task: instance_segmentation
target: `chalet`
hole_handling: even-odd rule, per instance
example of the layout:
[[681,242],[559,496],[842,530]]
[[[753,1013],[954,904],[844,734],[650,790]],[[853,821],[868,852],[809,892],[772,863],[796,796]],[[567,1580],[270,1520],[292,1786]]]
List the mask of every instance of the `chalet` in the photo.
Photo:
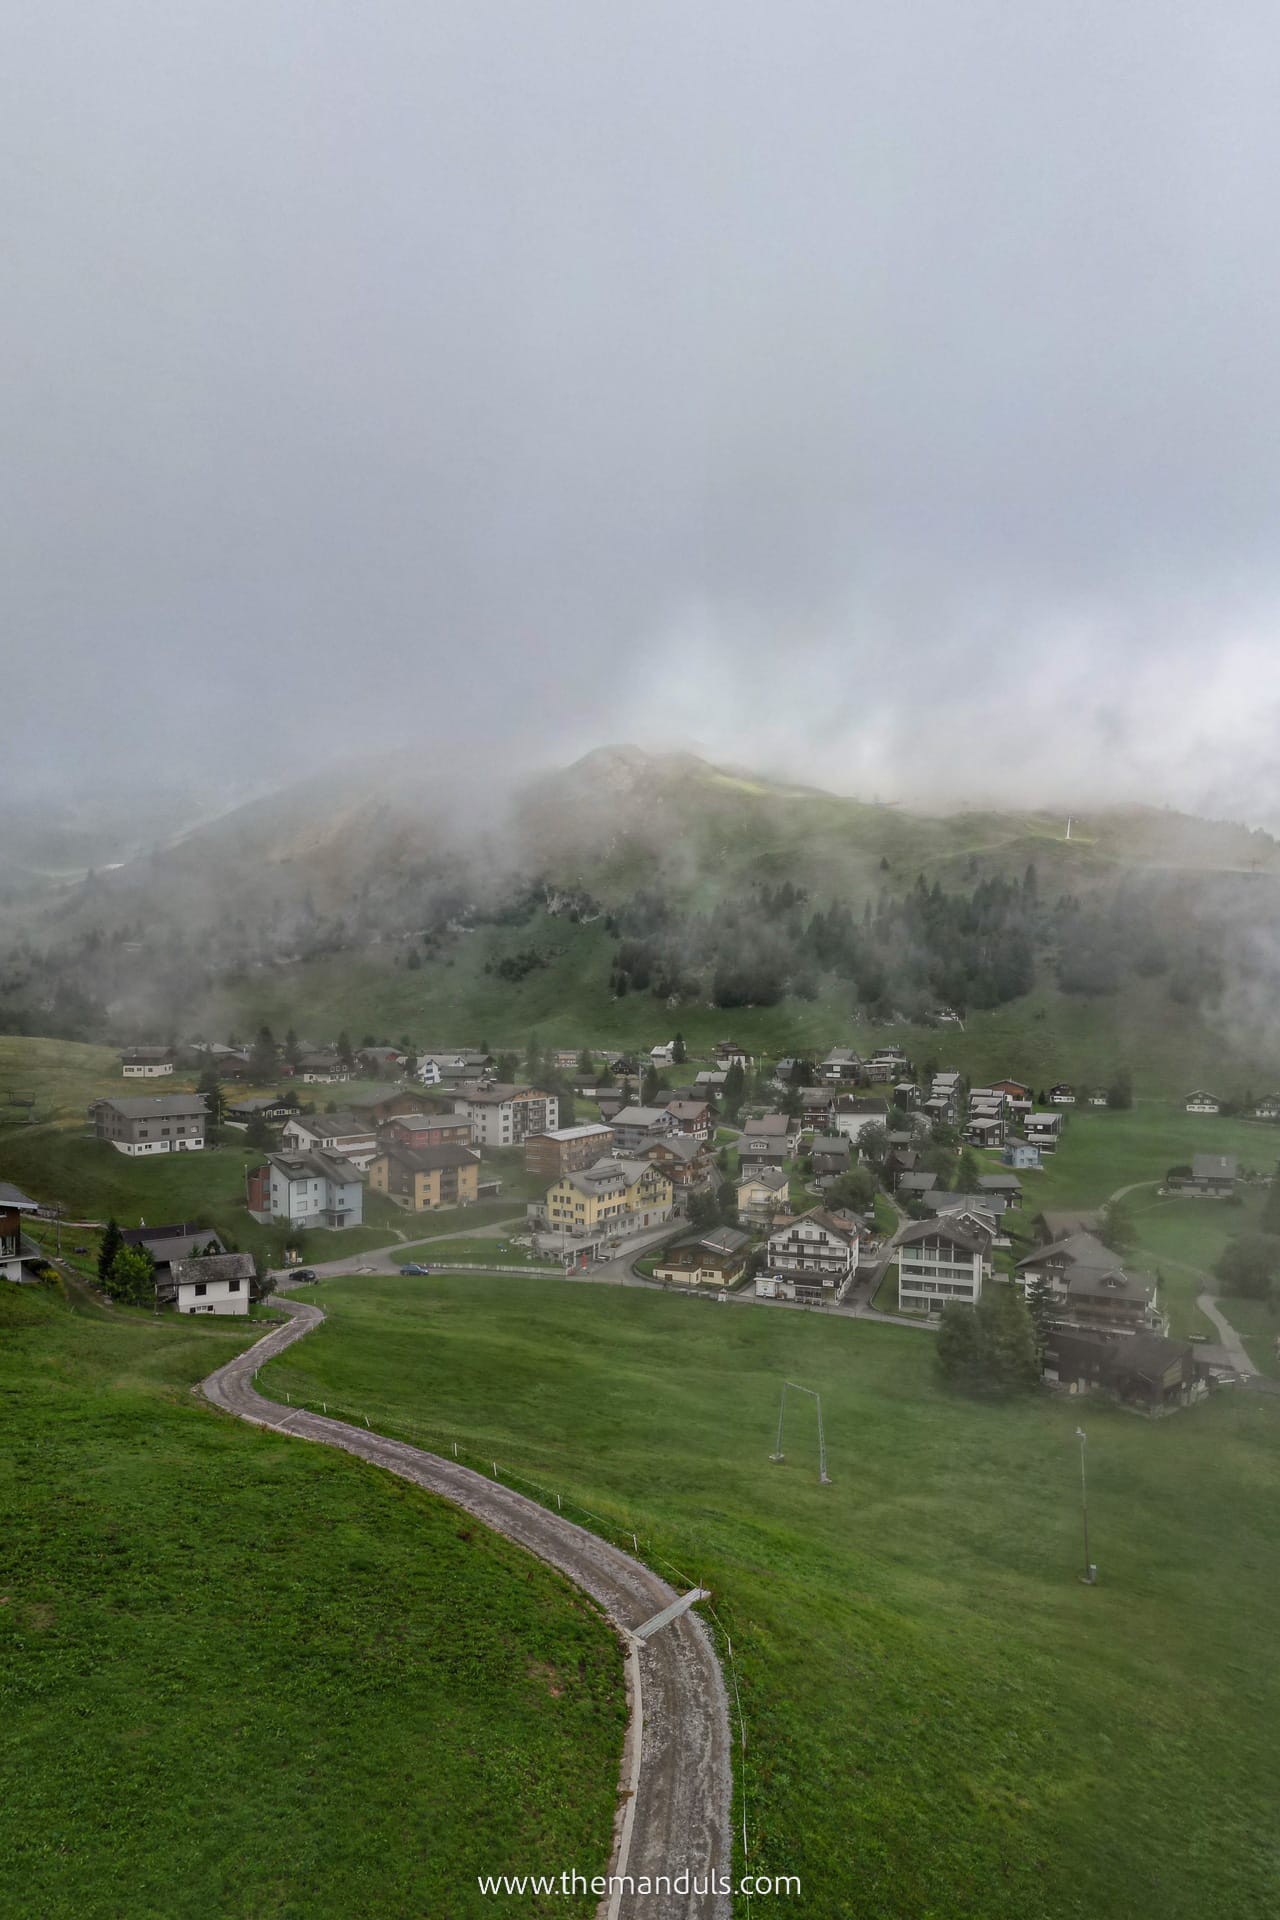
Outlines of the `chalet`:
[[635,1157],[649,1162],[669,1179],[678,1194],[702,1190],[718,1182],[718,1173],[708,1145],[692,1136],[672,1133],[658,1136],[636,1152]]
[[163,1276],[156,1275],[156,1304],[174,1306],[179,1314],[248,1315],[256,1273],[253,1256],[247,1253],[222,1253],[175,1261]]
[[749,1171],[744,1168],[740,1172],[736,1187],[737,1205],[740,1216],[756,1223],[769,1223],[778,1214],[786,1211],[789,1197],[789,1178],[781,1169],[765,1168]]
[[595,1102],[603,1122],[611,1125],[618,1112],[628,1103],[622,1092],[615,1089],[605,1089],[598,1092],[595,1097]]
[[1017,1263],[1015,1279],[1022,1286],[1036,1280],[1047,1287],[1055,1300],[1065,1300],[1069,1274],[1083,1268],[1101,1276],[1118,1270],[1120,1264],[1116,1255],[1091,1231],[1076,1230],[1061,1238],[1040,1246]]
[[297,1227],[336,1228],[361,1225],[363,1190],[360,1173],[352,1163],[333,1153],[318,1149],[300,1153],[282,1153],[270,1156],[265,1164],[250,1171],[247,1177],[247,1207],[252,1216],[260,1222],[286,1221]]
[[1025,1117],[1023,1124],[1028,1143],[1038,1148],[1042,1154],[1055,1152],[1061,1136],[1062,1114],[1034,1111]]
[[826,1087],[804,1087],[796,1090],[800,1105],[800,1118],[802,1126],[829,1123],[835,1108],[836,1096]]
[[1007,1206],[1003,1197],[934,1188],[920,1197],[926,1212],[936,1217],[957,1215],[970,1224],[980,1226],[1001,1245],[1009,1244],[1006,1238],[998,1238],[1001,1232],[1000,1223]]
[[675,1041],[656,1044],[649,1051],[649,1059],[656,1068],[673,1065],[675,1053]]
[[1221,1102],[1209,1092],[1199,1090],[1190,1094],[1184,1103],[1184,1110],[1189,1113],[1217,1115],[1221,1110]]
[[726,1070],[702,1070],[695,1076],[695,1086],[698,1097],[711,1098],[723,1090],[727,1077]]
[[611,1123],[615,1136],[614,1152],[624,1156],[651,1143],[654,1139],[678,1131],[675,1119],[667,1109],[634,1105],[618,1110]]
[[282,1129],[281,1144],[283,1152],[305,1154],[315,1149],[320,1149],[348,1160],[362,1172],[367,1170],[378,1149],[377,1133],[372,1123],[363,1116],[349,1111],[309,1115],[294,1114]]
[[724,1287],[735,1284],[745,1272],[750,1251],[750,1235],[736,1228],[720,1227],[704,1233],[691,1234],[667,1246],[654,1269],[654,1279],[691,1286],[710,1285]]
[[257,1117],[269,1123],[277,1123],[291,1116],[296,1110],[296,1105],[276,1095],[248,1097],[227,1103],[224,1112],[225,1120],[232,1125],[246,1125]]
[[1001,1198],[1007,1208],[1020,1208],[1022,1195],[1021,1184],[1014,1173],[994,1173],[979,1175],[976,1183],[980,1194]]
[[837,1047],[832,1049],[820,1064],[818,1070],[820,1078],[828,1085],[853,1084],[857,1082],[862,1072],[863,1064],[861,1057],[853,1049]]
[[1229,1197],[1234,1193],[1238,1177],[1238,1161],[1236,1156],[1198,1153],[1193,1156],[1191,1190],[1199,1195],[1207,1197]]
[[1055,1106],[1065,1106],[1074,1105],[1076,1101],[1076,1094],[1074,1088],[1065,1083],[1058,1083],[1050,1088],[1047,1097],[1048,1104]]
[[209,1227],[184,1223],[121,1229],[121,1238],[123,1244],[136,1248],[143,1248],[150,1254],[159,1279],[165,1276],[174,1264],[190,1261],[202,1256],[221,1254],[227,1251],[219,1235]]
[[820,1286],[823,1297],[841,1298],[857,1268],[859,1251],[859,1225],[853,1214],[815,1208],[796,1218],[790,1218],[777,1224],[768,1239],[766,1260],[769,1271],[781,1279],[805,1279]]
[[372,1121],[376,1128],[396,1117],[424,1114],[453,1113],[450,1104],[440,1097],[411,1090],[401,1090],[384,1096],[380,1101],[362,1105],[355,1111]]
[[1092,1266],[1079,1265],[1067,1272],[1064,1323],[1075,1328],[1092,1328],[1128,1334],[1143,1331],[1163,1331],[1163,1323],[1158,1309],[1156,1276],[1148,1273],[1130,1271],[1117,1267],[1103,1273]]
[[966,1121],[963,1131],[963,1137],[966,1143],[980,1149],[998,1148],[1003,1144],[1004,1132],[1004,1122],[998,1115],[970,1115]]
[[1280,1094],[1260,1098],[1253,1109],[1253,1117],[1263,1120],[1274,1122],[1280,1121]]
[[673,1100],[668,1103],[666,1110],[674,1123],[674,1130],[704,1141],[710,1138],[713,1128],[711,1107],[704,1101]]
[[124,1077],[137,1079],[148,1078],[171,1077],[174,1071],[173,1051],[170,1047],[150,1046],[137,1046],[121,1053],[121,1068]]
[[984,1282],[990,1278],[993,1235],[985,1226],[959,1213],[923,1220],[902,1228],[896,1238],[899,1306],[902,1311],[934,1314],[953,1302],[974,1305],[980,1299]]
[[865,1079],[878,1084],[889,1084],[903,1077],[911,1065],[904,1050],[897,1047],[887,1047],[875,1050],[869,1059],[864,1062],[863,1072]]
[[834,1131],[855,1142],[867,1128],[886,1127],[889,1116],[888,1101],[882,1096],[841,1095],[836,1099],[832,1124]]
[[89,1108],[97,1140],[107,1141],[119,1152],[131,1157],[173,1152],[203,1150],[205,1143],[206,1103],[201,1094],[187,1093],[117,1099],[97,1099]]
[[375,1045],[371,1047],[361,1048],[356,1055],[357,1063],[363,1072],[374,1077],[404,1065],[407,1057],[395,1047]]
[[470,1205],[478,1198],[479,1154],[474,1148],[453,1144],[409,1148],[394,1141],[383,1141],[369,1166],[370,1191],[381,1193],[402,1207],[417,1212]]
[[892,1147],[886,1156],[883,1165],[883,1177],[890,1190],[895,1191],[899,1180],[903,1175],[917,1170],[919,1162],[919,1152],[913,1148]]
[[798,1131],[799,1121],[781,1112],[768,1112],[762,1115],[746,1119],[743,1129],[744,1137],[763,1137],[787,1145]]
[[1040,1170],[1041,1165],[1041,1150],[1040,1145],[1029,1141],[1014,1141],[1006,1144],[1002,1154],[1003,1163],[1016,1171]]
[[715,1043],[713,1050],[713,1057],[718,1068],[726,1070],[736,1065],[745,1072],[750,1070],[754,1063],[753,1057],[736,1043],[731,1041]]
[[1044,1379],[1076,1394],[1098,1388],[1112,1393],[1125,1405],[1156,1415],[1188,1404],[1204,1389],[1196,1379],[1195,1355],[1190,1342],[1173,1340],[1153,1331],[1140,1331],[1123,1338],[1103,1331],[1072,1328],[1054,1328],[1048,1334],[1044,1358]]
[[852,1144],[846,1136],[837,1134],[833,1136],[818,1136],[813,1140],[810,1151],[813,1174],[820,1176],[837,1176],[848,1172],[851,1160]]
[[1043,1210],[1034,1216],[1032,1225],[1038,1245],[1043,1246],[1054,1244],[1079,1234],[1098,1235],[1103,1225],[1103,1216],[1100,1210],[1054,1210]]
[[1093,1108],[1107,1108],[1110,1103],[1110,1097],[1107,1088],[1093,1088],[1087,1096],[1087,1104]]
[[1025,1084],[1008,1080],[993,1082],[989,1090],[1003,1095],[1008,1102],[1031,1104],[1031,1088]]
[[913,1081],[902,1081],[895,1084],[893,1088],[894,1103],[900,1107],[914,1108],[919,1105],[921,1096],[919,1089]]
[[895,1191],[906,1198],[919,1197],[932,1191],[937,1185],[939,1176],[935,1172],[913,1171],[902,1173],[898,1180]]
[[353,1076],[353,1067],[343,1062],[334,1050],[318,1050],[304,1053],[300,1057],[294,1073],[306,1083],[315,1084],[334,1083],[350,1080]]
[[739,1141],[738,1148],[739,1168],[744,1175],[749,1171],[768,1169],[781,1171],[788,1156],[788,1142],[780,1137],[751,1134],[743,1136]]
[[467,1116],[454,1113],[425,1112],[395,1115],[377,1125],[378,1145],[391,1143],[415,1149],[445,1145],[469,1146],[471,1138],[471,1126]]
[[601,1123],[589,1123],[569,1128],[557,1129],[527,1137],[525,1143],[525,1166],[528,1173],[551,1180],[594,1163],[612,1152],[616,1142],[615,1130]]

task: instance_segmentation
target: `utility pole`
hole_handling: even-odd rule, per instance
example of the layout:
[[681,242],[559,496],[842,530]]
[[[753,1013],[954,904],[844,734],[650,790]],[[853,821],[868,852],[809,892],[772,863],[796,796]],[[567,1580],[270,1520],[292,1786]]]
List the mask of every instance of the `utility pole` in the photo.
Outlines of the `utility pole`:
[[1082,1583],[1091,1586],[1097,1582],[1097,1569],[1090,1559],[1088,1524],[1086,1458],[1087,1437],[1083,1429],[1078,1427],[1075,1433],[1080,1442],[1080,1458],[1084,1559],[1084,1571],[1081,1576]]

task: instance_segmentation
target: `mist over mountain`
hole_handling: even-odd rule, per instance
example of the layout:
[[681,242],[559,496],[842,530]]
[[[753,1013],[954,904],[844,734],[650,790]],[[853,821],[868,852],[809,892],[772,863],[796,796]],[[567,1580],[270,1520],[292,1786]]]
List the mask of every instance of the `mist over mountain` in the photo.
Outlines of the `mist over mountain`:
[[1280,848],[1266,832],[1139,806],[1081,814],[958,811],[932,816],[756,777],[685,752],[653,754],[628,745],[594,749],[568,767],[509,782],[486,761],[463,773],[363,761],[299,781],[172,834],[165,843],[84,874],[43,875],[25,891],[11,884],[0,963],[0,1017],[11,1027],[90,1037],[199,1026],[226,997],[280,999],[293,979],[304,1003],[309,968],[342,966],[350,977],[354,1020],[370,979],[407,969],[424,1016],[467,969],[513,986],[537,975],[542,1004],[571,1003],[580,976],[613,1001],[640,992],[662,1007],[746,1007],[829,998],[857,1015],[928,1019],[940,1005],[972,1010],[1007,1003],[1047,980],[1068,995],[1104,996],[1139,978],[1183,1008],[1271,1028],[1265,1003],[1280,967],[1274,939]]

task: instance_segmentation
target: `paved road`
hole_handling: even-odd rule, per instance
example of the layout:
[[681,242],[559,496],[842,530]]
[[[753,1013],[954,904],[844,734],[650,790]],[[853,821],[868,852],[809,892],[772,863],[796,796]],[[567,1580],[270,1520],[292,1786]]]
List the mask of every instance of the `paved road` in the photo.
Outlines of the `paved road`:
[[1199,1308],[1213,1324],[1219,1333],[1222,1345],[1227,1350],[1238,1373],[1246,1379],[1258,1372],[1239,1335],[1219,1310],[1213,1296],[1207,1292],[1201,1292],[1197,1301]]
[[[731,1874],[731,1745],[726,1693],[711,1637],[703,1621],[690,1610],[641,1643],[631,1634],[680,1596],[665,1581],[615,1547],[497,1482],[426,1451],[304,1411],[283,1409],[258,1393],[254,1383],[259,1367],[320,1323],[325,1315],[315,1306],[278,1296],[291,1320],[207,1378],[202,1389],[211,1402],[255,1424],[353,1453],[452,1502],[554,1567],[598,1603],[620,1633],[626,1650],[630,1720],[622,1768],[623,1785],[609,1871],[641,1876]],[[612,1920],[729,1920],[729,1897],[628,1895],[615,1906],[602,1902],[600,1913]],[[607,1870],[576,1863],[530,1861],[529,1871],[558,1871],[573,1863],[586,1872]]]

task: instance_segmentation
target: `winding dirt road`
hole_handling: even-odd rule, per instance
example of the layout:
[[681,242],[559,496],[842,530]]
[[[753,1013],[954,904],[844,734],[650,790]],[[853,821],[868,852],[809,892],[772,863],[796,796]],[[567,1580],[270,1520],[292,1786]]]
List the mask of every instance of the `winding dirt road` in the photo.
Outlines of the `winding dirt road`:
[[[254,1424],[342,1449],[438,1494],[556,1568],[604,1609],[626,1648],[630,1718],[622,1765],[622,1789],[609,1867],[583,1862],[528,1862],[529,1873],[551,1873],[574,1867],[586,1875],[602,1872],[639,1879],[687,1872],[701,1881],[731,1875],[731,1739],[725,1687],[710,1633],[693,1611],[686,1611],[643,1641],[634,1632],[680,1597],[667,1583],[619,1549],[501,1484],[429,1452],[303,1410],[282,1408],[256,1391],[257,1369],[325,1319],[320,1308],[276,1295],[290,1320],[203,1381],[203,1392],[212,1403]],[[674,1894],[627,1892],[603,1899],[598,1913],[609,1920],[729,1920],[732,1905],[726,1894]]]

